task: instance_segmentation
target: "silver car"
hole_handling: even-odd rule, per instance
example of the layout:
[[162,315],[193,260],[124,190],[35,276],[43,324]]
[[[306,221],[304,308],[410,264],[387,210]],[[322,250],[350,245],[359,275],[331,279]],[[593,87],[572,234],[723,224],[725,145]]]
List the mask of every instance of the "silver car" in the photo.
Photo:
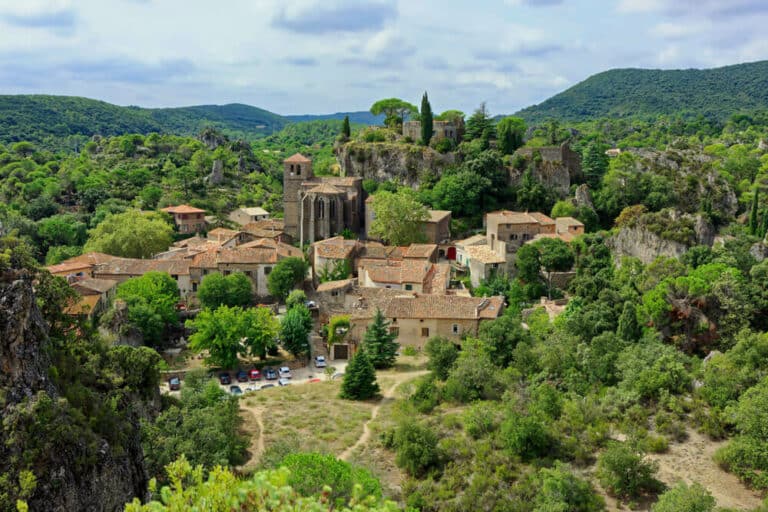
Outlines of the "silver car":
[[289,367],[285,366],[287,367],[280,367],[279,370],[279,377],[282,378],[288,379],[292,378],[292,375]]
[[318,368],[325,368],[326,366],[326,361],[325,356],[319,355],[315,357],[315,367]]
[[291,384],[291,382],[286,378],[282,378],[278,379],[278,384],[281,386],[287,386]]

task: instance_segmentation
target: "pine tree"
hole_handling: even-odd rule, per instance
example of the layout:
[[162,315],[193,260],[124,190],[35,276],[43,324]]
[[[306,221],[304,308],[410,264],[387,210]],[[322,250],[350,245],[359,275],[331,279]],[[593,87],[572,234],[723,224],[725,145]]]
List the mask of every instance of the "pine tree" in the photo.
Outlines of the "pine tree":
[[342,136],[343,136],[345,140],[349,139],[351,135],[351,130],[350,125],[349,116],[345,116],[342,127]]
[[639,340],[642,334],[640,325],[637,320],[636,311],[634,304],[628,300],[624,305],[623,310],[618,322],[617,334],[620,339],[630,342],[635,342]]
[[433,120],[433,115],[426,90],[421,101],[421,137],[423,145],[428,146],[434,133]]
[[762,239],[764,239],[768,233],[768,210],[763,210],[762,213],[760,229],[758,236]]
[[384,315],[378,308],[372,323],[367,327],[363,341],[363,345],[369,356],[374,367],[378,369],[390,368],[394,365],[397,355],[399,344],[395,342],[397,335],[389,331],[389,322],[385,320]]
[[352,358],[347,368],[344,377],[340,394],[340,398],[355,400],[365,400],[373,397],[378,393],[380,389],[376,381],[375,371],[372,363],[364,347]]
[[759,205],[759,189],[756,188],[754,193],[751,211],[749,221],[749,228],[750,234],[754,236],[758,234],[759,227],[759,215],[758,211]]
[[608,158],[603,149],[602,145],[596,142],[591,142],[585,150],[582,165],[583,173],[587,182],[591,189],[596,190],[599,186],[603,176],[607,172],[609,165]]

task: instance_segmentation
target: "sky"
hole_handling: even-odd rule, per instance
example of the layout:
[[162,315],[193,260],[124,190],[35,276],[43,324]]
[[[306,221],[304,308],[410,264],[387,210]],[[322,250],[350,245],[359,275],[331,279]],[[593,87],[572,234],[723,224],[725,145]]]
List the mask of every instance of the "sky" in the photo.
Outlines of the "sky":
[[768,0],[212,0],[0,0],[0,94],[55,94],[84,96],[122,105],[164,107],[203,104],[247,103],[281,114],[313,114],[365,110],[379,98],[398,97],[418,105],[424,91],[428,91],[434,111],[457,109],[470,112],[484,100],[492,114],[508,114],[542,101],[592,75],[613,68],[705,68],[768,59]]

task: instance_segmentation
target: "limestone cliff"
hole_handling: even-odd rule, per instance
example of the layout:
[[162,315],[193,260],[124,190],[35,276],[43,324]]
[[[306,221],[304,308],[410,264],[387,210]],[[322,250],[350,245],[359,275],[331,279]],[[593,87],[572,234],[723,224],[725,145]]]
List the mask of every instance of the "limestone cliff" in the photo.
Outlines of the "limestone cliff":
[[704,245],[711,246],[714,240],[715,232],[714,227],[700,216],[695,216],[665,211],[647,215],[637,221],[621,227],[605,242],[611,249],[617,261],[626,256],[638,258],[645,264],[649,264],[658,257],[680,257],[693,245]]
[[415,145],[392,142],[377,142],[373,143],[353,141],[335,147],[335,152],[343,176],[354,176],[381,181],[391,180],[415,188],[422,182],[440,176],[443,170],[458,163],[454,153],[442,154],[430,148]]
[[[37,306],[32,277],[22,272],[0,278],[0,417],[2,421],[0,432],[0,510],[14,510],[16,499],[24,499],[32,510],[67,511],[117,511],[136,496],[146,498],[148,479],[140,441],[139,410],[146,412],[148,406],[155,398],[149,393],[138,393],[127,385],[119,387],[103,376],[112,371],[125,382],[130,379],[125,352],[112,356],[110,352],[97,349],[90,355],[87,343],[72,341],[78,348],[72,350],[58,346],[48,337],[48,325]],[[84,360],[96,368],[83,371]],[[36,482],[22,488],[19,481]],[[67,387],[55,383],[68,378]],[[92,383],[93,376],[101,377]]]

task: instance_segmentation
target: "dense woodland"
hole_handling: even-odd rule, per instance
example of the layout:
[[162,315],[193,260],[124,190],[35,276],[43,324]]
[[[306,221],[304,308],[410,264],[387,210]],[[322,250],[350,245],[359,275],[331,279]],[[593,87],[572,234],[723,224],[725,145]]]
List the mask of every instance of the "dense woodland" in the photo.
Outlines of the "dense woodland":
[[[20,141],[0,146],[1,247],[0,268],[6,276],[32,275],[49,334],[47,371],[58,391],[21,399],[2,425],[7,457],[0,465],[0,505],[7,509],[18,499],[33,501],[40,482],[52,480],[58,459],[44,456],[66,442],[78,444],[76,464],[91,465],[104,438],[117,455],[139,436],[146,469],[160,484],[165,505],[130,505],[129,510],[164,510],[212,497],[238,507],[269,494],[284,503],[301,502],[310,511],[329,503],[358,505],[357,510],[450,510],[589,511],[606,509],[599,488],[628,505],[657,500],[652,511],[715,511],[714,499],[699,485],[665,488],[645,454],[663,452],[695,430],[726,444],[714,455],[719,464],[753,489],[768,490],[768,294],[768,262],[764,240],[768,224],[767,114],[758,112],[715,119],[682,115],[570,122],[551,120],[528,125],[521,118],[494,119],[484,106],[466,117],[464,140],[456,145],[435,140],[435,151],[456,153],[456,164],[438,173],[423,173],[417,190],[393,181],[366,181],[365,188],[408,222],[410,213],[426,206],[454,211],[454,234],[468,234],[480,229],[483,214],[499,207],[575,216],[585,223],[588,233],[570,244],[552,239],[524,245],[517,255],[515,275],[489,278],[473,294],[505,294],[507,311],[459,346],[433,338],[426,348],[428,374],[404,389],[374,442],[407,475],[400,492],[383,487],[374,471],[321,454],[303,454],[285,446],[269,448],[258,472],[241,481],[224,468],[242,463],[245,445],[237,403],[202,374],[189,374],[180,398],[156,397],[161,362],[154,349],[110,346],[92,325],[72,325],[60,312],[69,288],[37,268],[79,253],[99,242],[100,228],[120,215],[141,215],[131,226],[168,231],[168,218],[134,213],[184,201],[206,209],[224,226],[226,212],[239,205],[258,205],[280,212],[282,159],[298,150],[314,159],[317,173],[338,174],[333,147],[348,142],[396,145],[407,151],[428,149],[399,135],[399,124],[413,109],[389,102],[385,128],[345,127],[340,120],[290,124],[277,133],[249,142],[208,128],[194,138],[155,133],[92,137],[75,152],[52,152],[36,142]],[[368,329],[362,357],[353,359],[341,396],[365,399],[377,393],[373,369],[395,364],[387,327],[380,318]],[[120,286],[119,296],[154,322],[147,344],[159,345],[165,329],[179,318],[162,316],[179,293],[160,276],[148,275]],[[554,192],[536,179],[541,154],[526,158],[514,153],[521,146],[559,145],[566,141],[581,155],[582,171],[566,194]],[[612,239],[628,229],[642,230],[686,248],[681,258],[661,257],[649,263],[616,254]],[[287,295],[298,278],[288,270],[287,286],[275,292],[291,307],[282,325],[254,316],[241,326],[290,340],[307,327],[303,299]],[[237,319],[246,314],[232,292],[207,298],[211,306],[190,324],[199,333],[213,325],[239,326]],[[543,295],[567,296],[566,310],[552,322],[544,311],[528,309]],[[577,276],[562,290],[553,285],[550,274],[573,267]],[[224,181],[213,186],[208,178],[215,160],[223,163]],[[272,341],[252,345],[250,356],[259,356],[271,348]],[[701,244],[703,226],[720,237],[716,243]],[[519,184],[508,186],[509,168],[523,171]],[[585,184],[592,200],[577,202],[574,192]],[[608,148],[624,149],[609,159]],[[331,498],[323,483],[338,491]],[[460,115],[453,110],[434,118]]]

